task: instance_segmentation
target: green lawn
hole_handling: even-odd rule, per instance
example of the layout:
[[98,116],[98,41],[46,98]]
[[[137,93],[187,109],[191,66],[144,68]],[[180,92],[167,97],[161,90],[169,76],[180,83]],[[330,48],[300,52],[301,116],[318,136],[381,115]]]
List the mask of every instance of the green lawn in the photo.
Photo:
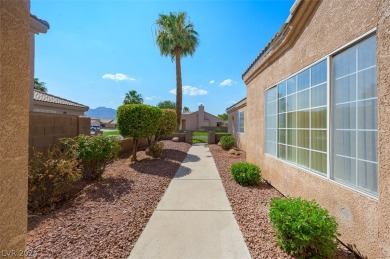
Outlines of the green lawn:
[[116,131],[105,131],[104,130],[103,135],[108,135],[119,136],[120,134],[118,130],[114,130]]
[[193,145],[195,143],[207,143],[208,139],[208,132],[193,132],[192,137],[192,141]]

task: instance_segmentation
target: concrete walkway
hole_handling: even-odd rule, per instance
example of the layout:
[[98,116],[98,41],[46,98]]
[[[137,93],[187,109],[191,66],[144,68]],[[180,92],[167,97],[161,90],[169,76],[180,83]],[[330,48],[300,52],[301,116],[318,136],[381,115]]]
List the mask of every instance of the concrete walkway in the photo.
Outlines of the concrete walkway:
[[178,258],[211,258],[215,259],[238,258],[242,259],[250,258],[249,252],[234,216],[209,148],[204,144],[198,144],[191,147],[185,159],[178,170],[137,242],[129,257],[130,259],[149,258],[173,259]]

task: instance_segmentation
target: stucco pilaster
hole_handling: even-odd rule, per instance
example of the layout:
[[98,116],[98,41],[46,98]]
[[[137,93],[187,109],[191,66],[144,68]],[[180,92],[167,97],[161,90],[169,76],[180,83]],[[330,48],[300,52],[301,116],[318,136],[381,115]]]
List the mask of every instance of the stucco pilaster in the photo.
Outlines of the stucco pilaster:
[[18,254],[25,249],[27,226],[27,187],[28,165],[29,96],[30,79],[29,61],[29,24],[30,20],[29,1],[23,0],[15,0],[11,1],[0,1],[0,119],[1,123],[0,146],[0,243],[1,255],[7,254],[12,256],[14,252]]
[[389,186],[390,182],[390,164],[389,160],[390,154],[390,74],[390,1],[386,0],[380,0],[378,4],[378,13],[377,50],[378,94],[378,108],[379,124],[378,141],[379,147],[378,151],[379,165],[379,219],[379,245],[381,258],[387,258],[390,254],[390,190]]

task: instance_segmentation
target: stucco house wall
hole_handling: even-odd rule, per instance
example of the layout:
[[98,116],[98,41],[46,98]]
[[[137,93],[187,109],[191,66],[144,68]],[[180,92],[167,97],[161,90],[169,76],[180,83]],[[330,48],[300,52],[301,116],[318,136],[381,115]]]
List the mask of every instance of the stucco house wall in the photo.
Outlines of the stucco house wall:
[[217,127],[218,123],[224,124],[223,123],[224,121],[218,117],[206,112],[203,105],[198,106],[198,111],[194,112],[188,112],[182,113],[180,129],[183,130],[189,130],[194,131],[199,130],[203,127]]
[[27,228],[27,193],[28,159],[28,129],[29,119],[30,77],[29,66],[30,62],[29,55],[30,2],[26,0],[16,0],[12,1],[0,1],[0,115],[2,126],[0,137],[0,226],[0,250],[4,253],[9,253],[23,251],[25,247]]
[[244,122],[244,132],[239,132],[239,129],[237,129],[237,125],[238,113],[242,112],[246,113],[246,98],[244,98],[244,99],[240,101],[226,109],[227,115],[228,113],[228,133],[235,137],[236,141],[236,144],[239,149],[246,151],[247,142],[246,138],[245,129],[245,119]]
[[[341,1],[337,0],[315,1],[304,0],[296,2],[297,6],[294,14],[290,17],[288,26],[297,31],[286,39],[289,44],[277,43],[283,47],[278,51],[272,50],[257,64],[248,73],[243,76],[247,86],[247,96],[246,117],[251,119],[245,120],[245,135],[250,141],[246,147],[248,161],[258,164],[262,170],[263,177],[285,195],[300,196],[310,200],[314,199],[336,216],[339,226],[340,240],[351,247],[356,245],[356,250],[362,255],[371,258],[390,258],[390,163],[389,159],[390,149],[390,113],[389,109],[390,95],[390,1],[384,0],[359,1],[353,0]],[[379,182],[378,197],[373,197],[357,191],[339,183],[286,162],[265,153],[264,146],[264,110],[265,90],[273,86],[297,72],[319,60],[333,53],[340,48],[375,29],[377,45],[377,80],[378,102],[378,166]]]

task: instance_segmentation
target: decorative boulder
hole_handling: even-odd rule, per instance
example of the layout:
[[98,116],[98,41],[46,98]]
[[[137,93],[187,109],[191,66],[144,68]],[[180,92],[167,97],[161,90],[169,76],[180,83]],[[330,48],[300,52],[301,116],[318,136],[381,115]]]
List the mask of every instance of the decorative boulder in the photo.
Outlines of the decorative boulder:
[[240,155],[239,151],[238,151],[234,149],[231,149],[227,152],[230,154],[235,155]]
[[179,138],[177,137],[173,137],[172,141],[174,142],[178,142],[179,140]]
[[221,142],[218,142],[218,146],[221,146]]

